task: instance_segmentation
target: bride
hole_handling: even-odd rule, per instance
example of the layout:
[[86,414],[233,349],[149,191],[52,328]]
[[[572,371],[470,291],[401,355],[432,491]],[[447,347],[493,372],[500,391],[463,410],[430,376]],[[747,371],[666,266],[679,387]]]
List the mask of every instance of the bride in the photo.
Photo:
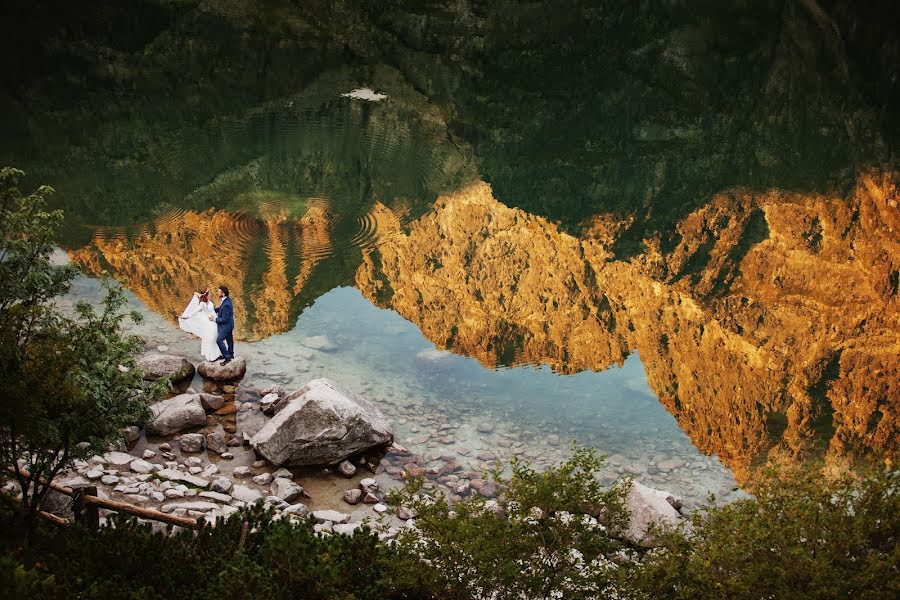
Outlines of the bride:
[[179,326],[183,330],[201,338],[201,353],[207,361],[213,361],[221,358],[221,353],[216,342],[217,334],[217,326],[215,322],[209,320],[209,315],[215,315],[213,304],[210,300],[208,288],[194,293],[191,301],[179,318]]

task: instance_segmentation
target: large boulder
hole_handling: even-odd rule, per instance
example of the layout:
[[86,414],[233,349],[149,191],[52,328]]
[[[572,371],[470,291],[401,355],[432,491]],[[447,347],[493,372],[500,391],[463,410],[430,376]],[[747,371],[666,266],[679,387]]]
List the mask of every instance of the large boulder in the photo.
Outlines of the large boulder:
[[370,448],[390,444],[393,440],[393,430],[387,419],[373,404],[329,379],[322,378],[314,380],[284,400],[284,407],[252,438],[250,443],[258,453],[275,465],[310,465],[335,464],[356,453]]
[[177,383],[193,377],[195,370],[194,365],[189,361],[183,357],[163,354],[153,354],[140,358],[137,362],[139,368],[143,370],[143,379],[149,381],[154,381],[165,377],[169,377],[171,382]]
[[657,545],[655,533],[674,530],[682,521],[681,516],[668,500],[669,493],[653,489],[633,481],[625,501],[625,507],[629,514],[629,520],[627,526],[618,535],[634,544],[645,547],[653,547]]
[[146,425],[146,432],[151,435],[164,436],[172,435],[181,431],[202,426],[207,423],[206,413],[201,402],[199,394],[181,394],[170,399],[162,401],[150,406],[152,418]]
[[245,357],[237,357],[224,365],[218,362],[203,361],[198,367],[198,371],[202,377],[209,380],[227,382],[234,381],[242,378],[246,374],[247,363]]

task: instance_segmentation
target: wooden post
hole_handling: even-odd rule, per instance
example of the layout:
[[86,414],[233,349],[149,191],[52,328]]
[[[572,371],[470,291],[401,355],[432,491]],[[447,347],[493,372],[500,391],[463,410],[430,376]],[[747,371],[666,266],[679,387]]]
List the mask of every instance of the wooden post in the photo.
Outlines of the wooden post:
[[97,497],[97,486],[89,484],[76,484],[71,488],[74,493],[73,511],[76,521],[90,529],[99,529],[99,509],[96,503],[86,502],[86,496]]

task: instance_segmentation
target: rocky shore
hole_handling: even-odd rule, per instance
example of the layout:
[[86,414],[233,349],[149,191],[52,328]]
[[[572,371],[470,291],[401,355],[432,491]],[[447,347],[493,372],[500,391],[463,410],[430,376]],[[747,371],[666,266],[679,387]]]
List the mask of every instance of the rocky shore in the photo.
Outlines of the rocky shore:
[[[383,541],[392,539],[404,528],[415,527],[415,511],[403,506],[388,506],[385,494],[411,477],[422,477],[425,490],[440,490],[454,503],[475,494],[493,500],[499,491],[483,470],[475,470],[452,455],[432,456],[413,453],[395,440],[393,426],[376,405],[332,380],[319,377],[290,393],[280,386],[258,389],[238,385],[248,366],[244,357],[226,366],[205,362],[196,367],[183,357],[151,353],[138,361],[147,379],[171,378],[174,395],[151,406],[151,420],[123,429],[126,445],[79,463],[59,481],[65,485],[96,484],[100,496],[182,517],[201,518],[213,522],[255,502],[271,506],[281,518],[311,518],[317,532],[349,534],[366,522]],[[626,499],[632,520],[620,536],[640,546],[652,546],[651,527],[676,527],[682,519],[683,502],[670,494],[633,482]],[[443,424],[432,435],[451,441],[456,427]],[[202,376],[202,393],[187,386],[196,372]],[[495,425],[485,422],[477,426],[482,433],[492,433]],[[497,455],[472,457],[492,465]]]

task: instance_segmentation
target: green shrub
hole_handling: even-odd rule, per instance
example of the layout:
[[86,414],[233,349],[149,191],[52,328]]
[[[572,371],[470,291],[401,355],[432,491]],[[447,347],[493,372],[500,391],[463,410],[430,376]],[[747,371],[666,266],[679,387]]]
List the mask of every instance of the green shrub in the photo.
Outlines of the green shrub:
[[[27,583],[30,598],[163,599],[178,597],[305,599],[343,599],[365,600],[424,597],[415,588],[404,583],[419,565],[407,566],[398,549],[378,544],[377,537],[364,527],[351,536],[335,535],[322,537],[316,534],[309,520],[273,519],[273,513],[257,506],[247,509],[200,531],[154,531],[150,525],[119,516],[96,532],[77,527],[43,528],[33,550],[40,557],[40,568],[25,571],[13,564],[0,563],[0,577],[15,578],[22,590]],[[44,583],[48,593],[43,594],[37,583]]]
[[[493,478],[501,491],[498,501],[488,501],[477,495],[451,506],[443,495],[426,496],[415,482],[391,497],[391,501],[413,508],[418,514],[415,522],[418,530],[405,533],[400,539],[400,545],[410,558],[420,557],[430,567],[425,573],[428,587],[435,597],[464,599],[479,598],[542,598],[546,597],[589,598],[605,594],[613,583],[615,566],[604,558],[626,546],[608,535],[607,526],[623,519],[622,498],[625,489],[603,490],[596,479],[603,460],[591,449],[575,449],[570,460],[539,474],[526,463],[514,462],[508,481],[495,472]],[[591,516],[600,516],[606,525]]]
[[683,599],[836,598],[876,599],[900,597],[900,573],[898,569],[900,530],[900,474],[895,470],[884,470],[857,481],[848,477],[829,482],[813,471],[790,480],[783,480],[774,472],[762,478],[754,490],[756,497],[695,514],[690,538],[682,532],[668,537],[664,548],[650,553],[639,568],[633,571],[630,584],[638,597]]

